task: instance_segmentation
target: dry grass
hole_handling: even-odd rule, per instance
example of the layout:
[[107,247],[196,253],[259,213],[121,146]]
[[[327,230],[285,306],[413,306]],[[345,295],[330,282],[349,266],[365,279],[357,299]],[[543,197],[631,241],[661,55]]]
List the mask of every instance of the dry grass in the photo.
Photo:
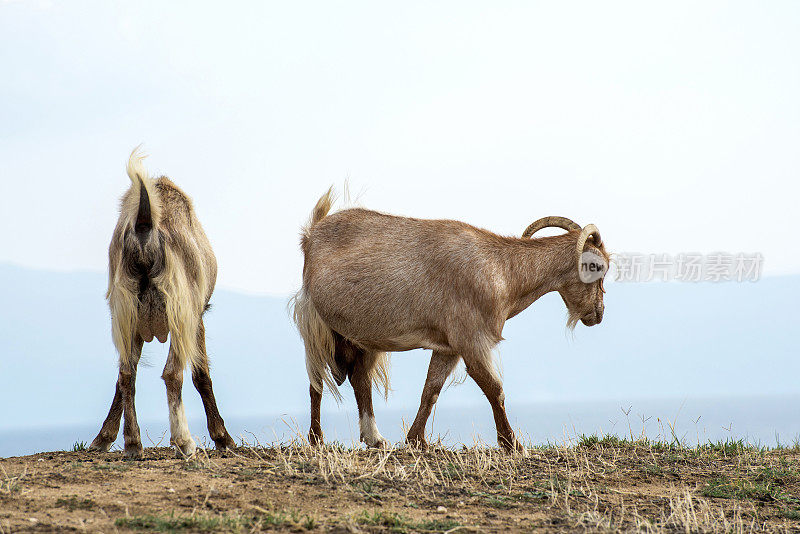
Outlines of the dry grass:
[[124,462],[119,453],[93,454],[86,452],[45,453],[29,457],[0,460],[5,482],[0,485],[0,531],[15,531],[22,527],[76,528],[85,530],[214,531],[304,530],[366,532],[455,532],[545,529],[549,531],[735,532],[767,531],[784,532],[800,530],[800,449],[767,449],[731,441],[691,448],[663,442],[584,436],[567,445],[528,448],[528,456],[510,455],[482,444],[449,448],[435,445],[428,453],[404,448],[387,451],[355,449],[335,444],[314,449],[299,439],[292,444],[266,447],[244,446],[224,456],[202,449],[190,460],[175,459],[170,449],[147,449],[143,462]]

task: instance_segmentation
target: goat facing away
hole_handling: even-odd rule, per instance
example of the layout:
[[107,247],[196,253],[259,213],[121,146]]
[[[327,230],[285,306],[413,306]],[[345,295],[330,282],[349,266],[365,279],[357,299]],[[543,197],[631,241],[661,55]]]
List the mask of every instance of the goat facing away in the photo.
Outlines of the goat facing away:
[[132,152],[127,165],[127,172],[132,184],[121,200],[120,214],[109,248],[109,283],[107,295],[111,313],[113,341],[119,354],[119,373],[112,405],[99,433],[90,446],[92,450],[107,451],[116,438],[123,413],[124,456],[130,458],[141,457],[142,446],[134,403],[136,374],[143,344],[156,338],[163,344],[170,334],[170,346],[162,377],[166,385],[171,439],[179,455],[190,456],[197,450],[188,428],[181,394],[184,370],[187,364],[191,366],[193,382],[203,401],[210,435],[219,450],[235,446],[218,411],[210,379],[203,318],[215,285],[217,270],[216,260],[208,240],[196,216],[190,198],[165,176],[152,180],[144,169],[138,148]]
[[[427,448],[424,433],[427,420],[446,380],[462,358],[468,374],[485,394],[493,411],[499,445],[508,450],[524,451],[512,430],[506,414],[502,384],[492,362],[492,349],[502,338],[503,324],[548,292],[558,291],[568,308],[568,327],[574,327],[579,320],[589,327],[601,322],[604,312],[602,278],[609,259],[595,225],[580,226],[564,217],[547,217],[530,224],[521,238],[505,237],[453,220],[426,220],[394,216],[359,208],[346,209],[329,215],[333,201],[331,189],[317,203],[300,239],[304,260],[302,288],[295,297],[293,316],[305,345],[307,371],[310,381],[311,421],[309,440],[313,445],[322,443],[320,412],[323,384],[339,399],[337,388],[348,377],[353,387],[359,413],[360,439],[371,447],[389,447],[376,426],[372,402],[373,383],[388,395],[388,353],[421,348],[433,350],[419,409],[405,440],[411,445]],[[605,262],[600,278],[584,283],[579,275],[584,251],[598,255]],[[566,229],[566,234],[535,239],[529,237],[546,226]]]

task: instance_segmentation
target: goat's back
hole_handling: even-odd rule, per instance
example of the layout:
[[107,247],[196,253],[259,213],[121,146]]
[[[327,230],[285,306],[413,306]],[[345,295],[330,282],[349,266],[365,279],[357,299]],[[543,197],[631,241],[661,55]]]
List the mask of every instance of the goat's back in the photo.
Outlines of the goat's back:
[[322,317],[333,329],[348,338],[364,345],[385,350],[406,350],[420,346],[435,348],[449,347],[451,342],[443,333],[470,329],[484,331],[493,318],[494,300],[499,293],[498,265],[493,250],[503,238],[461,222],[448,220],[427,220],[394,216],[363,209],[348,209],[329,215],[310,228],[304,240],[304,288]]

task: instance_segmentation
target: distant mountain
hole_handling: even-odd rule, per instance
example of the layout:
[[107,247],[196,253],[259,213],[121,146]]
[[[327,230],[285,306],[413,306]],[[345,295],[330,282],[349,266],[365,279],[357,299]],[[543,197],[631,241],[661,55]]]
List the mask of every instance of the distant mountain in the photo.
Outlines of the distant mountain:
[[[800,364],[795,339],[800,276],[767,278],[755,283],[691,284],[687,283],[607,284],[606,311],[603,324],[589,329],[579,324],[573,336],[565,331],[565,307],[556,293],[548,295],[506,325],[500,350],[508,406],[546,401],[608,400],[794,394],[800,393]],[[102,421],[112,397],[116,375],[116,356],[110,338],[110,324],[104,296],[107,277],[100,273],[56,273],[0,264],[0,429],[53,425],[98,424]],[[206,322],[214,388],[224,417],[307,412],[307,385],[302,344],[286,312],[286,299],[246,295],[218,289]],[[405,412],[407,421],[414,418],[430,355],[421,351],[393,355],[393,392],[387,407]],[[149,367],[141,367],[137,387],[137,409],[140,419],[166,419],[166,397],[160,377],[167,346],[150,342],[144,350]],[[447,408],[485,403],[478,388],[469,381],[442,394],[440,404]],[[202,405],[188,380],[184,392],[189,418],[203,417]],[[338,409],[328,396],[323,406],[328,410]],[[346,406],[353,406],[352,394],[345,392]]]

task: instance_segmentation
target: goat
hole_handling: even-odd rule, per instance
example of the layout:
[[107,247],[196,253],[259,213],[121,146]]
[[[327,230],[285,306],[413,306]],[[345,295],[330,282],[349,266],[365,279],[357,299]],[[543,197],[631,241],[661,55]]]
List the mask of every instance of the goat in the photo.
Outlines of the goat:
[[163,344],[170,334],[170,347],[162,377],[166,385],[171,439],[179,455],[191,456],[197,448],[188,428],[181,394],[184,368],[191,364],[193,382],[202,399],[207,418],[208,430],[218,449],[236,446],[219,414],[210,379],[203,318],[215,285],[217,270],[216,259],[188,196],[165,176],[152,180],[143,166],[138,147],[130,155],[126,170],[132,184],[121,200],[120,215],[109,246],[109,283],[106,297],[110,306],[113,340],[119,355],[119,373],[112,405],[99,433],[90,446],[90,450],[107,451],[116,438],[121,418],[124,412],[124,457],[137,459],[143,452],[134,403],[136,374],[143,344],[155,338]]
[[[503,324],[548,292],[558,291],[568,308],[568,326],[573,329],[579,320],[589,327],[601,322],[604,311],[602,277],[584,284],[579,275],[583,250],[597,254],[604,270],[609,258],[595,225],[580,226],[564,217],[547,217],[530,224],[521,238],[505,237],[458,221],[405,218],[359,208],[346,209],[329,215],[333,203],[332,188],[320,198],[302,232],[301,245],[304,256],[302,287],[293,300],[293,316],[305,344],[306,366],[310,382],[311,420],[308,442],[319,445],[324,441],[319,417],[323,384],[340,400],[337,388],[348,377],[354,390],[359,413],[360,439],[371,447],[389,447],[376,426],[372,403],[372,384],[389,396],[388,353],[422,348],[433,350],[418,412],[405,440],[411,445],[426,448],[425,425],[445,381],[462,358],[469,375],[483,391],[493,410],[499,444],[505,449],[523,451],[512,430],[506,414],[502,384],[492,362],[492,349],[502,338]],[[568,232],[558,236],[528,239],[544,227],[561,227]]]

